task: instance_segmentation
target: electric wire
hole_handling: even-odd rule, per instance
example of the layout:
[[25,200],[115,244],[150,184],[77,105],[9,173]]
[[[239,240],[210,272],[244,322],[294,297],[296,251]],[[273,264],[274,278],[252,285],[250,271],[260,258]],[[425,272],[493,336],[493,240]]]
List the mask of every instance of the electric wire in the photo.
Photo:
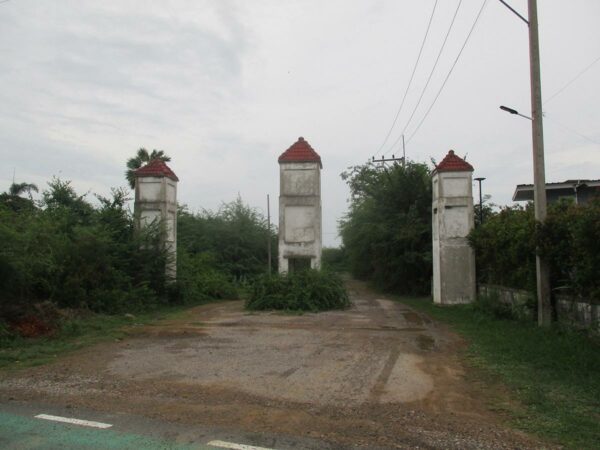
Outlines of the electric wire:
[[395,117],[391,126],[383,142],[379,148],[376,153],[380,152],[387,142],[395,126],[403,107],[408,93],[410,88],[424,48],[431,26],[438,2],[438,0],[435,1],[429,20],[425,34],[414,66],[410,78],[399,107],[396,113]]
[[597,141],[575,130],[574,130],[567,126],[561,123],[555,119],[545,114],[545,119],[548,119],[558,125],[565,130],[578,136],[588,141],[597,145],[600,145],[600,141]]
[[408,139],[406,143],[409,143],[418,131],[428,116],[433,107],[437,101],[455,67],[467,44],[469,39],[473,32],[486,5],[488,0],[484,0],[481,7],[467,36],[458,54],[442,84],[435,97],[433,101],[427,110],[425,114],[417,126]]
[[458,13],[462,3],[462,0],[459,0],[458,4],[450,24],[443,41],[440,49],[437,55],[436,59],[425,84],[422,90],[415,106],[407,122],[403,128],[401,134],[394,142],[389,149],[384,155],[390,152],[397,145],[404,134],[409,125],[410,125],[427,89],[444,49],[456,19]]
[[587,66],[561,88],[544,101],[544,105],[548,103],[566,89],[580,77],[586,72],[593,67],[596,63],[600,61],[600,55],[599,57],[595,59],[592,63]]

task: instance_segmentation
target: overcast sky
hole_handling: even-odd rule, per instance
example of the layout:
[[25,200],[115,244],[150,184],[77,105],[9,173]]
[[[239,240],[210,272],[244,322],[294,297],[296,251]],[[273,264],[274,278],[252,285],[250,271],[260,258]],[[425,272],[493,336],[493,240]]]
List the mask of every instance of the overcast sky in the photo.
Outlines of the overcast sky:
[[[439,90],[469,31],[484,0],[463,0],[433,76],[410,124],[406,126],[432,68],[460,0],[438,0],[428,37],[408,95],[387,145],[379,151],[406,91],[435,0],[244,0],[165,0],[157,1],[11,0],[0,3],[0,191],[8,188],[15,171],[17,182],[34,182],[43,188],[53,175],[72,181],[78,192],[108,193],[110,187],[126,186],[123,174],[126,160],[140,147],[163,149],[174,159],[170,165],[180,178],[179,201],[194,210],[215,208],[240,194],[247,203],[264,211],[268,193],[277,224],[278,156],[302,135],[322,157],[323,226],[325,246],[338,244],[336,224],[347,208],[348,191],[339,174],[349,166],[363,163],[375,153],[402,154],[398,146],[388,149],[406,127],[407,157],[418,162],[440,161],[450,148],[467,157],[477,176],[487,177],[482,189],[498,204],[510,204],[515,184],[532,182],[531,122],[498,110],[502,103],[530,115],[528,43],[527,26],[496,0],[489,0],[445,88],[419,129],[414,132]],[[546,180],[557,181],[575,178],[600,178],[600,61],[545,104]],[[600,3],[596,0],[541,0],[539,7],[543,97],[548,100],[600,56]],[[526,0],[511,0],[511,4],[526,16]]]

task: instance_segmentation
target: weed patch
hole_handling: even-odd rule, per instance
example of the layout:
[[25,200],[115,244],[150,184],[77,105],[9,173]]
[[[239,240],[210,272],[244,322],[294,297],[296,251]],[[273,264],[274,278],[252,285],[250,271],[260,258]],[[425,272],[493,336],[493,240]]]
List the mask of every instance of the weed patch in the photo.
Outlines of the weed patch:
[[110,315],[91,313],[70,317],[63,319],[53,335],[27,338],[14,333],[2,333],[2,327],[0,322],[0,369],[15,369],[35,366],[51,362],[55,360],[62,355],[97,343],[123,339],[127,334],[127,330],[134,326],[140,326],[166,318],[170,318],[193,305],[185,306],[166,306],[135,316],[129,315]]

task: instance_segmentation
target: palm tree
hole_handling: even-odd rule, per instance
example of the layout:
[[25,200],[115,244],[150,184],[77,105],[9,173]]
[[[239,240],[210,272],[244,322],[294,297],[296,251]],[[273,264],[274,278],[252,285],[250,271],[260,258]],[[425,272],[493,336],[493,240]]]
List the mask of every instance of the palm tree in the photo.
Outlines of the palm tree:
[[150,154],[145,148],[140,148],[137,152],[135,157],[130,158],[127,162],[127,166],[126,177],[131,189],[135,189],[135,171],[147,163],[155,159],[159,159],[166,162],[170,161],[172,159],[167,155],[165,154],[163,150],[158,150],[154,149]]
[[39,192],[38,188],[35,184],[31,183],[15,183],[13,182],[9,188],[8,195],[15,197],[19,196],[24,193],[28,194],[30,199],[32,199],[31,191]]
[[[38,192],[38,188],[35,184],[29,183],[13,183],[10,186],[7,192],[0,193],[0,203],[8,207],[16,212],[27,210],[33,210],[35,206],[32,196],[32,191]],[[25,193],[28,193],[29,199],[20,196]]]

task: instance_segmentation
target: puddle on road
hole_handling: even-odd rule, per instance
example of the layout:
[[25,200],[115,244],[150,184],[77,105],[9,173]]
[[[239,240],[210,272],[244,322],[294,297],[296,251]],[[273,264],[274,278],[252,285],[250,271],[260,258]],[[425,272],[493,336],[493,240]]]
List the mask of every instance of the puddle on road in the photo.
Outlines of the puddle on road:
[[433,349],[435,345],[435,339],[431,337],[426,335],[421,334],[416,337],[417,341],[418,348],[424,351],[429,351]]
[[407,312],[402,312],[402,314],[407,322],[417,325],[422,325],[423,321],[421,317],[417,314],[414,312],[411,311]]

